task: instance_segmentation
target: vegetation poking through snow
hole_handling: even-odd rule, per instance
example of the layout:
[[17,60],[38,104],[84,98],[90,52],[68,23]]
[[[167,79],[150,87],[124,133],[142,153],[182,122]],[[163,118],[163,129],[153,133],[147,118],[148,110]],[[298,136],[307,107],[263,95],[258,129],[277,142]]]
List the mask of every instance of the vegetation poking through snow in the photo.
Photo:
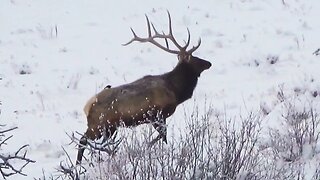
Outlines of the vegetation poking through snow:
[[289,106],[284,106],[286,112],[283,116],[283,124],[282,131],[269,129],[270,141],[266,143],[263,141],[262,126],[262,119],[259,113],[250,113],[245,117],[228,118],[226,114],[219,114],[211,107],[204,114],[200,114],[197,107],[191,114],[185,113],[185,117],[187,125],[185,130],[178,135],[174,135],[168,143],[158,142],[154,146],[148,147],[154,132],[151,126],[141,131],[122,134],[122,142],[114,155],[110,156],[105,153],[92,149],[90,153],[91,158],[86,158],[82,165],[75,166],[66,151],[68,159],[60,164],[58,176],[62,178],[73,179],[107,179],[223,179],[227,180],[232,179],[246,180],[263,179],[308,179],[307,176],[316,179],[320,174],[320,164],[315,167],[310,175],[305,173],[308,162],[314,158],[319,158],[319,118],[313,107],[306,107],[301,112],[286,100]]
[[4,146],[8,145],[9,140],[14,136],[12,135],[8,136],[5,134],[9,133],[14,130],[18,128],[16,127],[8,128],[7,129],[5,125],[0,125],[0,172],[1,176],[5,179],[9,177],[15,175],[19,174],[18,175],[26,176],[28,175],[23,172],[23,170],[27,165],[31,163],[35,163],[36,162],[32,160],[27,157],[27,152],[26,147],[27,149],[28,145],[24,145],[20,147],[14,152],[9,153],[3,152],[3,150]]

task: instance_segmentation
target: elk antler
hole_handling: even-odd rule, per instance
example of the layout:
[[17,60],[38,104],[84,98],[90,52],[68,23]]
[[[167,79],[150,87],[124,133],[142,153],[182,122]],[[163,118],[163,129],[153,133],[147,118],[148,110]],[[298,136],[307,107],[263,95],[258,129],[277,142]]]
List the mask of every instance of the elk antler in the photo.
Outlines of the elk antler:
[[[185,46],[180,46],[173,35],[172,27],[171,22],[171,17],[169,11],[167,11],[169,20],[169,30],[168,34],[162,33],[162,34],[158,32],[152,22],[150,23],[148,16],[146,15],[147,24],[148,32],[148,37],[146,38],[142,38],[137,36],[133,29],[131,27],[131,30],[133,34],[133,38],[127,43],[123,44],[125,46],[130,44],[135,41],[142,42],[149,42],[169,53],[180,55],[185,54],[191,55],[200,45],[201,43],[201,39],[199,39],[198,43],[195,47],[194,45],[190,50],[187,50],[188,47],[190,43],[190,32],[188,28],[187,29],[188,35],[188,39],[186,42]],[[178,50],[174,50],[169,48],[168,38],[175,45]],[[155,40],[156,38],[163,39],[165,40],[166,46],[167,47],[165,47]],[[151,25],[154,32],[154,35],[152,35],[151,29]]]

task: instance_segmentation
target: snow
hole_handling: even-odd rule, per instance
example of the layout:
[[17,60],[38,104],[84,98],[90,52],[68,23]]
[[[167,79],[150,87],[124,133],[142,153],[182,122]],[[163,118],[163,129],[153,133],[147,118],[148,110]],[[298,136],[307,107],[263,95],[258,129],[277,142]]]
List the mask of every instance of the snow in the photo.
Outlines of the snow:
[[[300,93],[305,95],[305,103],[313,99],[319,102],[319,96],[313,98],[312,93],[316,92],[320,93],[320,68],[319,57],[313,54],[320,46],[320,27],[319,18],[320,1],[316,0],[303,1],[299,0],[233,0],[173,1],[166,0],[158,1],[127,1],[81,0],[77,1],[65,0],[48,1],[28,0],[1,0],[0,5],[0,95],[1,107],[0,123],[18,127],[6,150],[12,151],[24,144],[29,144],[28,156],[37,162],[27,166],[24,172],[29,175],[26,177],[15,176],[10,179],[30,179],[41,177],[43,169],[47,173],[53,172],[60,161],[65,159],[61,145],[65,148],[72,158],[76,158],[76,148],[67,145],[70,141],[66,133],[86,131],[86,116],[82,109],[89,98],[109,84],[115,86],[131,82],[147,74],[161,74],[171,70],[177,62],[176,57],[160,50],[152,45],[135,43],[128,46],[121,46],[132,38],[130,26],[141,36],[147,35],[144,15],[147,14],[158,29],[167,30],[167,19],[166,10],[170,11],[175,35],[181,43],[187,36],[187,26],[190,30],[193,45],[201,37],[202,43],[195,55],[212,62],[212,68],[202,74],[193,96],[197,103],[202,104],[206,99],[218,110],[234,114],[244,113],[262,108],[270,113],[266,118],[266,126],[277,126],[275,118],[281,111],[279,102],[276,97],[280,87],[288,94]],[[183,108],[192,108],[194,100],[189,100],[177,109],[172,118],[174,122],[169,120],[168,125],[183,126]]]

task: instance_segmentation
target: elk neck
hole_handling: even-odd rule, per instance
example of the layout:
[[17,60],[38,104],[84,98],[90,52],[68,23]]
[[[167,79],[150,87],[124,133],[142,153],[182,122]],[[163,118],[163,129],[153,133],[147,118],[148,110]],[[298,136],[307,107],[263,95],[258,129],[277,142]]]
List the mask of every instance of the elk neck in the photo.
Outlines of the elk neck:
[[179,62],[175,68],[171,71],[163,75],[164,78],[169,85],[170,89],[172,89],[175,94],[178,104],[179,104],[192,97],[193,92],[195,87],[196,87],[199,75],[189,63],[185,62]]

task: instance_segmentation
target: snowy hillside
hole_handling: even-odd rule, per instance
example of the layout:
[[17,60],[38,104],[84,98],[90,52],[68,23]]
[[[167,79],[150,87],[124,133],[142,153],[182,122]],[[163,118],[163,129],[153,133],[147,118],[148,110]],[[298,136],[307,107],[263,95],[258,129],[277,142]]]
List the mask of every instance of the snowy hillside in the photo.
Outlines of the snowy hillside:
[[9,127],[17,126],[19,128],[11,133],[15,135],[1,151],[6,152],[13,152],[22,145],[29,144],[27,156],[37,162],[27,166],[24,171],[28,176],[13,176],[8,179],[26,179],[41,178],[43,170],[50,175],[65,157],[62,145],[74,160],[77,152],[76,148],[67,144],[71,141],[65,133],[84,132],[87,127],[86,119],[83,108],[88,99],[109,84],[115,86],[131,82],[145,75],[161,74],[172,70],[178,61],[176,57],[148,44],[134,43],[128,46],[121,46],[132,38],[130,26],[141,36],[147,35],[145,17],[146,13],[158,29],[166,31],[168,23],[166,10],[170,11],[175,35],[182,43],[187,37],[187,26],[190,30],[192,42],[195,46],[200,36],[202,41],[200,48],[193,54],[211,62],[213,67],[201,75],[192,99],[184,103],[168,121],[169,127],[184,127],[183,114],[184,110],[193,107],[194,101],[201,105],[206,101],[211,103],[216,110],[233,116],[252,111],[264,111],[263,127],[275,127],[282,123],[276,118],[283,111],[277,96],[281,90],[289,97],[299,96],[301,105],[313,102],[316,109],[320,109],[320,57],[315,52],[320,46],[320,26],[319,19],[320,1],[316,0],[223,0],[184,1],[180,0],[145,1],[63,0],[50,1],[24,0],[0,0],[0,124],[5,124]]

